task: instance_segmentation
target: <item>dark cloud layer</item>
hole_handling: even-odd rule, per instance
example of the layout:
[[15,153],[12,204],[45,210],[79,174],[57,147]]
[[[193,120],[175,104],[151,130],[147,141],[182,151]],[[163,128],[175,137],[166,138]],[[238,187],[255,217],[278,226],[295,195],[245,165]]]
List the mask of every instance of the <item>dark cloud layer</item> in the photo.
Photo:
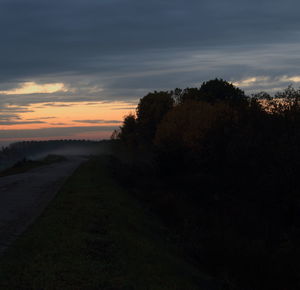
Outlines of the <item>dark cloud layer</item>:
[[[0,125],[4,125],[8,126],[13,125],[17,125],[21,124],[19,125],[30,124],[41,124],[46,122],[40,121],[1,121],[0,119]],[[1,134],[2,136],[2,131]]]
[[[16,81],[27,79],[57,78],[61,74],[72,83],[72,76],[91,75],[98,81],[103,80],[110,89],[117,83],[123,88],[116,75],[167,68],[171,62],[178,63],[177,57],[185,57],[193,52],[209,54],[210,49],[225,55],[231,52],[237,54],[246,51],[254,51],[264,45],[294,43],[299,31],[299,20],[298,13],[300,6],[298,1],[290,0],[279,2],[267,0],[240,1],[234,0],[223,1],[165,0],[144,1],[132,0],[112,0],[108,1],[88,0],[0,0],[0,30],[1,36],[0,59],[0,79],[5,89],[14,86]],[[162,85],[159,76],[150,76],[144,77],[131,77],[129,88],[150,88]],[[200,61],[198,70],[200,78],[208,74],[202,71]],[[218,65],[216,71],[208,64],[210,73],[218,74]],[[173,84],[166,76],[167,87]],[[236,73],[229,71],[226,75],[230,76]],[[188,68],[188,64],[181,60],[184,66]],[[224,68],[219,68],[220,73],[224,73]],[[254,57],[252,65],[256,67]],[[112,77],[111,83],[106,79]],[[252,67],[248,67],[249,73]]]

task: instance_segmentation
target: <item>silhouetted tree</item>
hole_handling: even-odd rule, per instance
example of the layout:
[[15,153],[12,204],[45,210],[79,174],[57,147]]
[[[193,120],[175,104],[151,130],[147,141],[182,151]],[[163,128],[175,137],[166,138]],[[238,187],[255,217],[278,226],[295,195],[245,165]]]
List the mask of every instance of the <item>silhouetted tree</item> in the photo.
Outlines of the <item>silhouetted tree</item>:
[[198,101],[203,100],[203,97],[200,92],[200,89],[196,88],[187,88],[183,90],[180,95],[180,102],[183,103],[187,101]]
[[217,101],[225,101],[230,102],[233,104],[246,104],[246,97],[244,92],[240,89],[236,87],[232,84],[222,79],[216,79],[205,82],[203,82],[200,88],[188,88],[182,91],[180,95],[180,102],[182,103],[186,101],[194,100],[199,101],[205,101],[213,103]]
[[177,106],[168,112],[158,127],[155,138],[155,144],[158,146],[165,146],[167,150],[176,144],[180,144],[186,148],[195,151],[201,151],[201,144],[209,130],[217,126],[223,126],[221,130],[226,130],[226,123],[232,120],[237,121],[238,116],[237,112],[224,102],[220,102],[216,104],[211,104],[207,102],[187,101],[184,104]]
[[205,82],[201,85],[199,92],[202,96],[204,98],[208,101],[214,102],[219,100],[224,101],[226,100],[234,103],[239,102],[237,103],[244,101],[245,99],[245,94],[242,90],[230,83],[221,79],[216,78],[216,79]]
[[271,95],[266,92],[263,91],[258,93],[252,94],[252,96],[251,97],[256,99],[259,100],[270,100],[272,99]]
[[[122,130],[125,140],[138,140],[142,143],[154,145],[152,149],[144,153],[154,160],[146,164],[141,158],[135,158],[139,166],[125,177],[131,174],[131,184],[140,186],[135,192],[150,202],[153,207],[175,230],[184,249],[198,259],[202,268],[227,281],[233,289],[250,290],[250,289],[265,290],[300,289],[300,252],[297,246],[300,242],[299,170],[300,166],[300,91],[290,87],[272,97],[264,92],[247,97],[242,90],[221,79],[216,79],[204,83],[198,88],[177,89],[173,92],[153,92],[141,99],[137,109],[137,117],[132,116],[125,118]],[[154,165],[154,172],[145,170],[141,173],[148,164]]]
[[118,138],[123,142],[130,147],[135,147],[137,144],[137,126],[136,117],[132,114],[128,114],[124,119],[123,124],[120,129],[120,131],[118,135]]
[[168,111],[172,108],[174,104],[174,100],[172,97],[172,92],[163,92],[165,91],[157,92],[155,91],[154,93],[150,93],[141,99],[137,107],[137,122],[139,139],[141,143],[148,144],[152,144],[153,139],[158,125]]

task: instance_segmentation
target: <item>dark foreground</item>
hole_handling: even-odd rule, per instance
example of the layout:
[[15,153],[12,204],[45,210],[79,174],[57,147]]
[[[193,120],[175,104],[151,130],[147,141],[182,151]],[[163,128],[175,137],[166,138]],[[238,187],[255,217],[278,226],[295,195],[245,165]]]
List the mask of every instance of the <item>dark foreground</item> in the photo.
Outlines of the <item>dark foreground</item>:
[[73,157],[68,158],[61,162],[55,163],[45,166],[38,167],[23,173],[0,177],[0,252],[6,249],[8,245],[17,238],[20,233],[25,230],[28,225],[44,210],[48,203],[54,196],[65,181],[73,172],[85,159],[81,157]]
[[185,260],[183,253],[179,249],[172,245],[171,237],[166,228],[134,198],[117,185],[107,170],[108,162],[107,156],[90,160],[82,165],[69,179],[42,215],[6,252],[0,260],[0,289],[130,289],[151,289],[155,290],[166,289],[216,289],[213,281],[206,277],[193,266],[191,262]]

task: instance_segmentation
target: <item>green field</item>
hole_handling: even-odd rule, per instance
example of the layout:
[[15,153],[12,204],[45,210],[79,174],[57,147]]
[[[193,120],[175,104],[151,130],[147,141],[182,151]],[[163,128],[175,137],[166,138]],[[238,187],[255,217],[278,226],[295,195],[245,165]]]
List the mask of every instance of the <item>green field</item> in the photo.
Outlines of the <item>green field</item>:
[[0,259],[0,289],[109,289],[128,289],[148,290],[177,289],[187,290],[198,289],[210,289],[211,281],[200,273],[192,264],[184,259],[182,253],[169,241],[167,229],[142,205],[116,183],[106,168],[110,158],[105,156],[93,158],[81,166],[68,180],[59,193],[40,217],[10,248]]

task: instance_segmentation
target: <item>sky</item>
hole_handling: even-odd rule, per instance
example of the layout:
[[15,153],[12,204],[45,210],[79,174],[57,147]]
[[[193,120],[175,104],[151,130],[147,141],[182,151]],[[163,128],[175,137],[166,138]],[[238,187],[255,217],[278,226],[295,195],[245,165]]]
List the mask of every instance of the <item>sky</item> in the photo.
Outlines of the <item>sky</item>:
[[108,139],[112,131],[120,126],[123,116],[134,111],[139,99],[152,90],[170,90],[176,88],[199,87],[202,82],[219,77],[231,82],[249,94],[260,91],[267,91],[271,94],[291,84],[298,89],[300,83],[300,20],[299,16],[300,2],[293,0],[280,1],[274,0],[204,0],[155,0],[149,1],[127,0],[0,0],[0,144],[21,140],[76,139]]

